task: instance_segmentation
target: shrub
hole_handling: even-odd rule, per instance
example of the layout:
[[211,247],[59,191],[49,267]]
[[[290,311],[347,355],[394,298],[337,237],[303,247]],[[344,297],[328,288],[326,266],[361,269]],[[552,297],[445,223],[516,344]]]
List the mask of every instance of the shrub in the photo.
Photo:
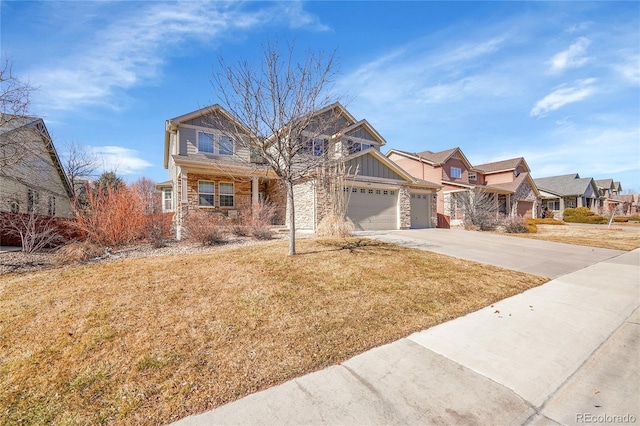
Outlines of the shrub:
[[526,219],[526,223],[537,224],[560,225],[562,225],[565,223],[552,217],[548,218],[546,217],[544,218],[540,218],[532,219],[534,218]]
[[636,222],[640,221],[640,216],[636,215],[635,215],[628,217],[628,220],[631,221]]
[[505,233],[527,233],[528,229],[526,225],[525,220],[520,217],[515,217],[511,218],[507,218],[503,223]]
[[574,223],[599,224],[605,224],[608,222],[607,219],[602,216],[596,214],[586,207],[580,207],[576,208],[568,208],[564,210],[564,216],[563,218],[565,222]]
[[88,190],[87,195],[86,206],[75,205],[74,211],[76,218],[75,224],[78,229],[85,234],[88,239],[103,247],[124,245],[144,238],[145,234],[145,213],[137,195],[122,183],[116,188],[108,185],[98,190]]
[[171,224],[171,218],[169,214],[157,213],[145,215],[145,221],[144,229],[145,237],[154,248],[160,248],[166,246],[166,239],[170,236]]
[[226,219],[222,214],[214,212],[209,212],[201,210],[189,212],[184,224],[186,240],[200,243],[205,246],[221,244],[225,242],[224,234]]
[[554,219],[554,214],[553,210],[547,209],[544,211],[544,215],[543,215],[545,219]]
[[69,264],[86,262],[92,259],[100,256],[104,254],[104,248],[90,241],[86,241],[80,242],[76,241],[59,248],[56,252],[57,261],[63,264]]
[[66,223],[54,217],[40,215],[33,211],[25,214],[15,213],[4,213],[0,214],[0,230],[10,238],[14,238],[20,241],[23,252],[29,253],[33,253],[46,248],[55,247],[65,242],[65,232],[64,227]]
[[614,222],[619,223],[624,223],[629,222],[630,219],[627,217],[614,217]]
[[317,232],[317,236],[328,237],[334,237],[341,238],[350,236],[354,229],[353,223],[335,214],[329,214],[322,219],[318,225]]
[[245,208],[240,212],[237,223],[231,226],[231,231],[234,235],[241,236],[250,236],[259,240],[265,240],[273,238],[273,231],[271,230],[272,222],[275,216],[275,207],[269,203],[263,202],[259,202],[249,207]]

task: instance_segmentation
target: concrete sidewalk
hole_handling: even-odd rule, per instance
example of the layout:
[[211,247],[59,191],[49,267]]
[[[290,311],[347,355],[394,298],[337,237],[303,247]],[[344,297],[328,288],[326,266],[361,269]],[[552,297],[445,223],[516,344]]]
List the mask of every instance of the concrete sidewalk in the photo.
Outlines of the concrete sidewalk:
[[569,424],[627,422],[640,423],[639,361],[640,345],[640,248],[582,269],[468,315],[359,355],[341,364],[298,378],[203,414],[182,419],[175,425],[251,424],[274,425],[329,424],[502,424]]

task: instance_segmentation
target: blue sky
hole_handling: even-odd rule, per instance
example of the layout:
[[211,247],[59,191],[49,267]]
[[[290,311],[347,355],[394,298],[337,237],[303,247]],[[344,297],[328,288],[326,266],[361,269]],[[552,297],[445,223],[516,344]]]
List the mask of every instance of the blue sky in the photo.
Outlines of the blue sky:
[[86,145],[101,156],[101,167],[115,169],[130,182],[144,175],[158,182],[168,179],[163,164],[164,121],[218,101],[210,81],[219,57],[230,63],[240,59],[259,62],[265,42],[278,39],[282,45],[294,39],[297,50],[335,51],[340,73],[335,89],[350,100],[345,106],[358,119],[367,119],[388,142],[383,152],[392,148],[415,152],[460,147],[473,164],[524,156],[536,177],[573,173],[598,179],[611,178],[622,182],[623,189],[640,191],[640,2],[285,2],[5,1],[1,3],[1,53],[13,61],[14,73],[36,86],[31,113],[43,117],[61,156],[70,142]]

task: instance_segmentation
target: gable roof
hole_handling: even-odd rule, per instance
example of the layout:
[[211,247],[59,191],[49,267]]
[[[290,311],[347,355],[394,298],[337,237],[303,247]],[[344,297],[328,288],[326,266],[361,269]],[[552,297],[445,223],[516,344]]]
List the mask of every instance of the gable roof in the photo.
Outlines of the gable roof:
[[175,132],[180,124],[197,118],[216,113],[218,113],[238,127],[241,131],[249,135],[251,134],[251,131],[242,123],[232,117],[223,107],[218,104],[213,104],[199,109],[165,121],[164,167],[164,168],[168,168],[169,156],[169,149],[170,133]]
[[422,161],[434,166],[442,166],[457,153],[458,155],[468,169],[472,171],[473,167],[461,150],[458,147],[435,153],[427,150],[419,153],[412,153],[405,151],[393,149],[387,152],[386,156],[388,157],[394,153],[420,161]]
[[340,134],[344,135],[348,135],[349,132],[353,132],[359,128],[362,128],[370,134],[375,140],[379,142],[380,145],[385,145],[386,141],[370,124],[365,118],[355,123],[350,126],[340,130]]
[[70,199],[73,195],[73,189],[68,177],[65,172],[58,154],[51,137],[42,118],[31,116],[21,116],[6,114],[1,114],[0,120],[3,124],[0,128],[0,137],[5,136],[20,129],[27,128],[32,128],[41,135],[43,142],[55,169]]
[[512,193],[515,193],[525,180],[527,181],[537,197],[540,194],[535,182],[531,176],[529,172],[521,172],[512,182],[489,185],[485,186],[488,188],[494,188],[508,191]]
[[613,179],[602,179],[600,180],[595,180],[596,186],[600,189],[614,189],[614,184]]
[[521,164],[522,164],[526,172],[531,172],[526,162],[522,156],[515,158],[488,163],[483,164],[474,166],[474,169],[483,173],[484,174],[488,174],[506,171],[510,171],[514,170]]
[[350,155],[344,158],[345,163],[366,155],[370,155],[372,156],[386,167],[390,169],[407,182],[413,184],[427,187],[435,189],[440,189],[443,185],[419,179],[416,179],[394,162],[374,148],[373,147]]
[[593,187],[595,194],[597,194],[597,186],[592,178],[580,178],[578,173],[534,179],[536,186],[541,190],[559,196],[580,196],[584,194],[590,185]]

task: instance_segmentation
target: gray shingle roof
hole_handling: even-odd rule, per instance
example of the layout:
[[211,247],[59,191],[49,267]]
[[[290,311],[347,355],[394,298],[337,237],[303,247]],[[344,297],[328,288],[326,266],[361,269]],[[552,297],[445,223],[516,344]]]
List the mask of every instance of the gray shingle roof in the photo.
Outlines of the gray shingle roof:
[[577,173],[572,174],[534,179],[534,181],[538,189],[555,194],[559,196],[580,196],[586,192],[593,179],[591,178],[580,178]]
[[0,114],[0,134],[5,134],[38,120],[40,118],[29,116],[19,116],[7,114]]

